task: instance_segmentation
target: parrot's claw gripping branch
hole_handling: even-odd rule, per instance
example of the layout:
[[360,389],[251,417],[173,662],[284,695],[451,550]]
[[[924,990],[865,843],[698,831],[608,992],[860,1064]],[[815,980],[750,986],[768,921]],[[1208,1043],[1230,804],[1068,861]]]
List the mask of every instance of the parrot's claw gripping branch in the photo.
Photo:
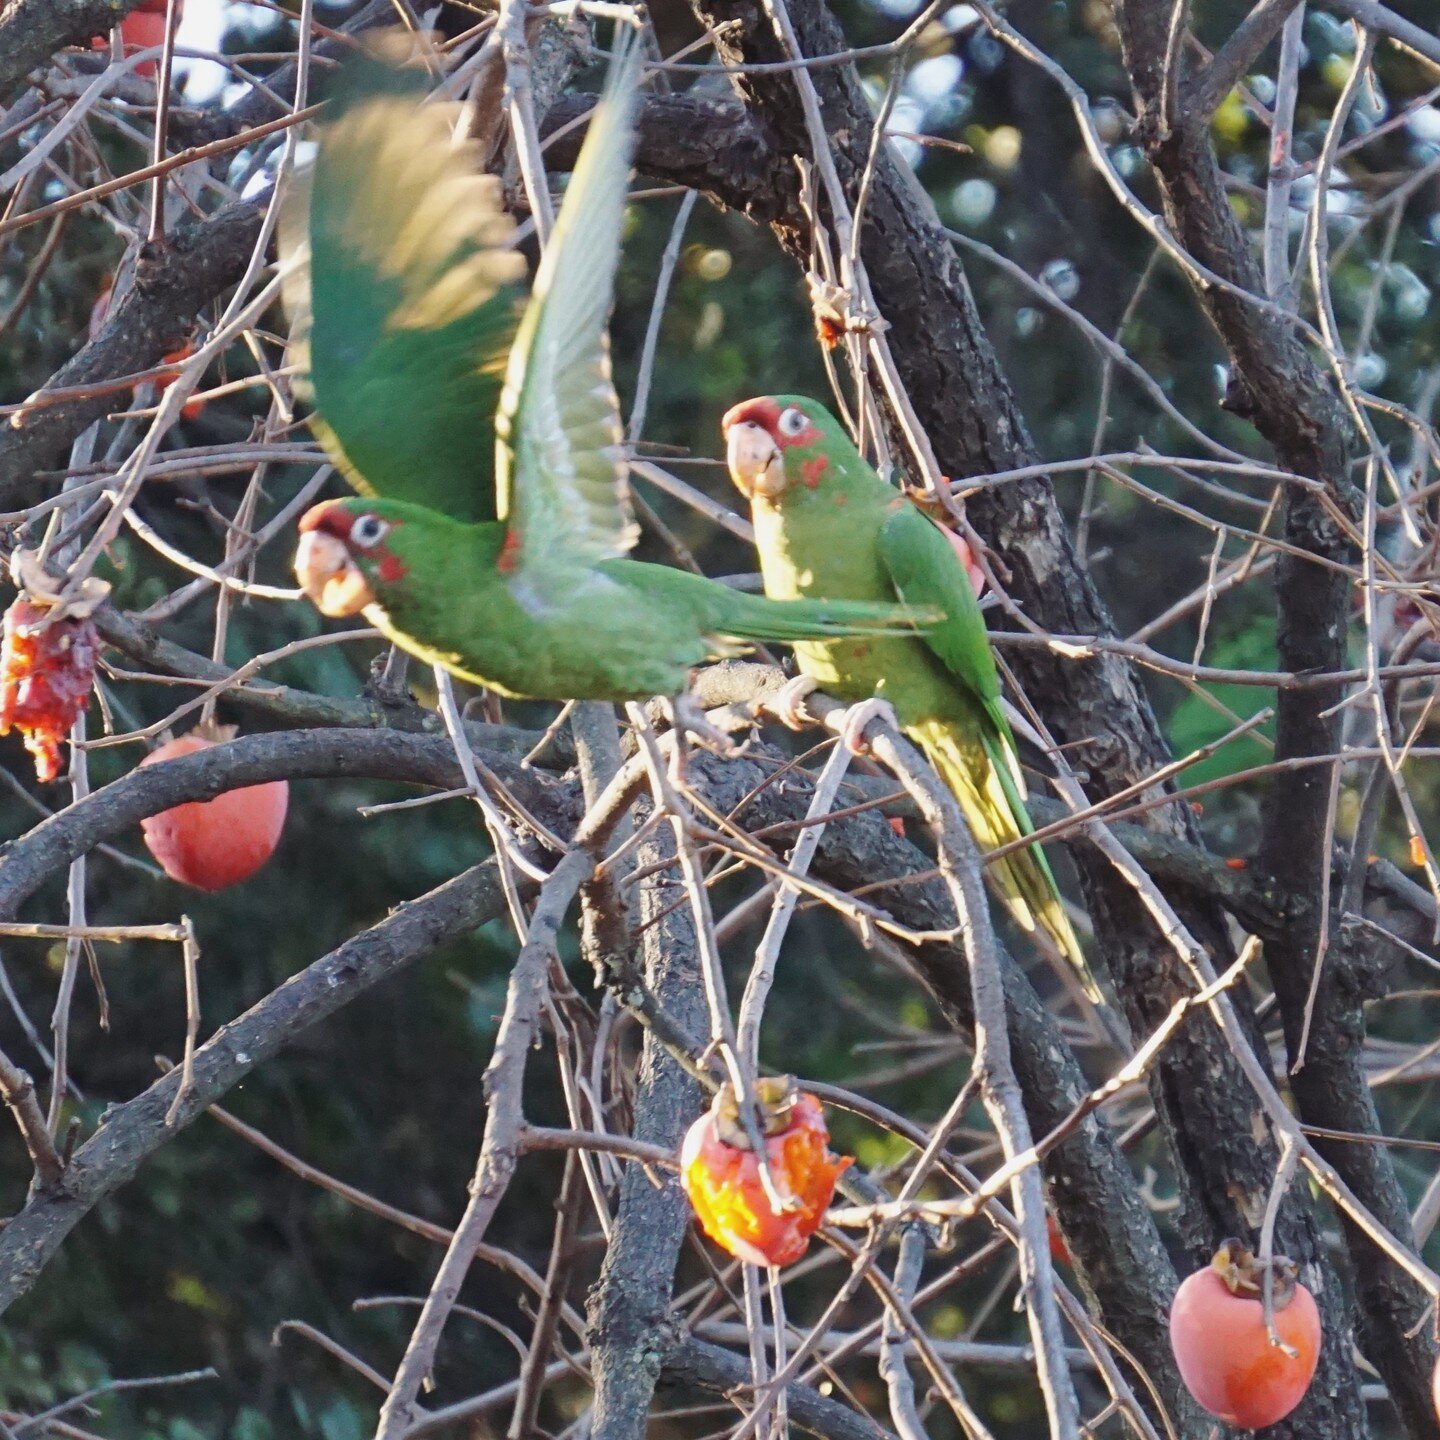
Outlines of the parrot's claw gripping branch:
[[728,735],[709,721],[700,702],[687,692],[669,699],[665,703],[672,729],[677,733],[677,743],[682,736],[689,736],[703,748],[709,750],[723,758],[733,758],[741,754],[743,748]]
[[818,683],[813,676],[801,673],[786,680],[775,694],[762,702],[761,708],[771,714],[782,724],[791,730],[798,731],[805,729],[816,722],[805,706],[806,699],[818,689]]
[[839,736],[841,742],[849,752],[855,755],[867,755],[872,748],[865,735],[868,727],[877,720],[881,720],[893,730],[900,731],[900,724],[894,708],[889,701],[879,697],[873,697],[850,706],[845,713],[840,727]]
[[724,758],[733,758],[743,753],[743,747],[709,721],[701,703],[686,691],[662,702],[673,733],[673,742],[669,762],[669,777],[672,784],[681,789],[684,778],[684,760],[688,741],[693,740],[699,747]]

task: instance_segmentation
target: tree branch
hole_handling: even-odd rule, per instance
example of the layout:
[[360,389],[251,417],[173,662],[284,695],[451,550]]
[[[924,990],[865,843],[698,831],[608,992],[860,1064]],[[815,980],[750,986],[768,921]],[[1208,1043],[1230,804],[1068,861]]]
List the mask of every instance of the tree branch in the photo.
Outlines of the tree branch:
[[560,925],[579,885],[593,869],[596,859],[584,849],[570,850],[542,884],[523,947],[510,974],[504,1011],[484,1079],[487,1113],[483,1137],[467,1204],[424,1304],[380,1413],[375,1440],[397,1440],[419,1415],[415,1402],[422,1384],[431,1373],[442,1332],[485,1231],[508,1188],[519,1157],[525,1071],[548,991],[547,971],[556,958]]
[[135,9],[140,0],[8,0],[0,6],[0,101],[4,101],[32,70],[49,60],[58,50],[70,45],[78,45],[115,27],[126,14]]
[[[1005,1161],[1010,1165],[1033,1150],[1034,1141],[1012,1058],[998,945],[991,925],[979,854],[955,798],[904,737],[877,721],[869,727],[876,755],[911,792],[935,838],[941,873],[957,916],[971,988],[975,1064],[982,1100],[998,1136]],[[1021,1167],[1011,1185],[1012,1205],[1019,1234],[1019,1266],[1040,1385],[1053,1438],[1067,1440],[1078,1434],[1078,1406],[1064,1353],[1060,1314],[1056,1300],[1039,1171],[1032,1165]]]
[[[1226,193],[1206,121],[1186,112],[1168,129],[1159,113],[1164,51],[1155,7],[1138,0],[1116,0],[1123,55],[1139,100],[1141,137],[1162,189],[1166,218],[1180,242],[1201,264],[1238,288],[1197,287],[1197,294],[1229,354],[1233,372],[1230,405],[1255,423],[1286,468],[1324,481],[1330,495],[1288,488],[1284,496],[1284,536],[1291,548],[1276,561],[1277,649],[1284,669],[1328,673],[1344,667],[1351,583],[1343,568],[1307,563],[1307,551],[1343,566],[1354,558],[1337,514],[1356,513],[1348,469],[1351,423],[1331,381],[1311,357],[1296,326],[1244,298],[1264,293],[1263,278]],[[1345,971],[1345,952],[1323,955],[1325,875],[1330,866],[1329,771],[1311,766],[1277,772],[1267,795],[1260,859],[1285,921],[1265,950],[1293,1064],[1300,1059],[1314,966],[1324,962],[1302,1065],[1290,1080],[1302,1119],[1313,1125],[1373,1135],[1380,1129],[1360,1057],[1364,1031],[1362,988]],[[1345,1223],[1363,1329],[1363,1350],[1381,1372],[1411,1435],[1432,1437],[1438,1432],[1429,1387],[1435,1352],[1426,1335],[1416,1335],[1427,1307],[1423,1290],[1388,1264],[1365,1235]],[[1341,685],[1318,685],[1277,694],[1276,760],[1339,753]],[[1413,1244],[1407,1207],[1385,1146],[1328,1144],[1322,1151],[1347,1184],[1403,1245]],[[1327,1295],[1324,1373],[1335,1377],[1335,1423],[1363,1424],[1336,1296]],[[1301,1433],[1315,1433],[1303,1410],[1291,1418]]]
[[[880,312],[896,322],[887,334],[891,354],[942,470],[952,476],[992,473],[1029,464],[1034,454],[1014,397],[980,324],[965,276],[919,184],[883,143],[878,151],[861,238],[861,253]],[[1252,1203],[1258,1216],[1270,1187],[1277,1153],[1250,1140],[1254,1098],[1242,1068],[1215,1027],[1195,1023],[1183,1027],[1155,1065],[1148,1082],[1180,1180],[1180,1226],[1198,1261],[1222,1236],[1247,1231]],[[1146,780],[1171,757],[1132,669],[1109,655],[1078,663],[1028,647],[1015,655],[1014,669],[1093,801]],[[1111,634],[1111,620],[1075,552],[1048,481],[1037,479],[983,489],[967,498],[967,514],[995,553],[1011,594],[1030,621],[1053,634]],[[1083,848],[1075,852],[1097,940],[1133,1033],[1150,1034],[1192,989],[1188,974],[1126,882],[1102,856]],[[812,70],[840,177],[853,198],[870,157],[871,108],[852,65]],[[726,62],[764,63],[783,60],[768,19],[751,0],[692,0],[702,21],[720,37],[719,53]],[[805,156],[810,145],[792,73],[735,77],[756,123],[780,151]],[[846,50],[845,36],[822,0],[796,0],[787,7],[805,55],[824,56]],[[1169,897],[1223,969],[1235,958],[1223,913],[1204,897],[1181,889]],[[1304,1264],[1319,1257],[1321,1241],[1310,1198],[1297,1186],[1288,1197],[1280,1222],[1281,1245]],[[806,267],[813,243],[808,217],[796,207],[770,221],[779,242]],[[1194,821],[1184,806],[1147,813],[1145,824],[1195,842]],[[1342,1309],[1332,1304],[1333,1362],[1338,1364],[1346,1333]],[[904,320],[923,314],[923,328]]]
[[[266,680],[257,679],[228,687],[221,695],[222,701],[292,727],[384,728],[419,734],[444,734],[444,725],[438,714],[411,699],[379,691],[370,696],[351,698],[322,695]],[[106,643],[148,669],[167,675],[217,684],[231,679],[235,671],[161,637],[158,632],[108,605],[96,612],[95,624]],[[475,748],[521,760],[542,740],[542,732],[467,720],[465,730]],[[562,769],[574,761],[574,745],[567,731],[551,736],[539,764]]]
[[1260,0],[1203,69],[1193,76],[1181,101],[1186,123],[1205,124],[1279,31],[1300,0]]
[[[749,1361],[715,1344],[691,1338],[677,1339],[659,1358],[662,1382],[668,1386],[694,1388],[735,1400],[742,1414],[746,1404],[743,1399],[752,1382]],[[896,1440],[892,1433],[839,1402],[822,1395],[809,1386],[794,1381],[785,1388],[787,1413],[794,1426],[822,1440]]]
[[57,1152],[44,1115],[37,1100],[31,1076],[0,1050],[0,1100],[10,1109],[23,1138],[34,1168],[35,1182],[40,1191],[52,1190],[61,1182],[64,1172],[63,1162]]
[[[178,227],[164,246],[145,245],[136,261],[134,287],[108,317],[100,333],[79,350],[32,399],[75,387],[92,386],[153,367],[184,342],[200,310],[241,277],[260,232],[263,210],[252,203],[237,203],[205,219]],[[45,474],[63,464],[67,448],[82,431],[116,407],[116,395],[109,393],[62,399],[17,414],[0,433],[0,508],[17,509],[59,489],[59,476]]]
[[[1179,1379],[1164,1323],[1177,1280],[1127,1161],[1104,1118],[1092,1114],[1041,1164],[1054,1214],[1063,1231],[1082,1288],[1105,1325],[1136,1358],[1184,1433],[1200,1433],[1200,1413]],[[957,916],[945,886],[926,855],[895,834],[880,812],[868,811],[828,822],[811,868],[816,877],[842,889],[873,887],[866,896],[906,927],[927,932],[954,930]],[[1000,952],[1013,1063],[1033,1132],[1045,1135],[1063,1123],[1091,1089],[1061,1029],[1014,960]],[[692,784],[702,785],[711,805],[761,837],[781,857],[789,847],[794,823],[805,817],[814,784],[804,772],[789,772],[784,787],[766,783],[780,753],[753,744],[743,758],[722,763],[707,755],[692,758]],[[933,943],[901,947],[955,1032],[968,1039],[975,1029],[968,962],[960,944]]]
[[381,980],[394,975],[441,944],[503,913],[503,899],[493,863],[489,860],[424,896],[397,909],[378,925],[351,940],[296,975],[214,1036],[195,1053],[193,1080],[172,1119],[166,1119],[182,1077],[173,1070],[136,1098],[108,1110],[99,1129],[73,1156],[60,1186],[37,1195],[0,1230],[0,1311],[29,1290],[71,1230],[101,1200],[131,1179],[144,1161],[265,1060]]
[[1393,10],[1375,0],[1325,0],[1327,7],[1356,21],[1364,27],[1385,35],[1400,45],[1429,60],[1434,65],[1440,68],[1440,37],[1398,14]]
[[[651,1176],[635,1165],[624,1171],[614,1225],[598,1281],[590,1295],[588,1332],[594,1388],[592,1432],[612,1440],[642,1440],[663,1354],[677,1337],[670,1302],[677,1260],[691,1221],[690,1207],[675,1175]],[[635,866],[647,875],[641,883],[637,921],[642,930],[643,971],[647,989],[672,1021],[696,1036],[707,1034],[708,1022],[692,912],[668,869],[676,854],[673,834],[665,827],[640,847]],[[675,1150],[701,1107],[702,1089],[647,1028],[636,1083],[633,1130],[635,1138]]]
[[[0,850],[0,919],[10,920],[47,879],[65,869],[74,859],[149,816],[184,802],[211,799],[222,791],[279,779],[367,778],[405,781],[449,790],[464,782],[449,741],[384,731],[337,729],[249,735],[194,754],[137,769],[45,820]],[[553,828],[572,829],[577,817],[574,790],[499,755],[485,755],[486,766],[531,810]]]

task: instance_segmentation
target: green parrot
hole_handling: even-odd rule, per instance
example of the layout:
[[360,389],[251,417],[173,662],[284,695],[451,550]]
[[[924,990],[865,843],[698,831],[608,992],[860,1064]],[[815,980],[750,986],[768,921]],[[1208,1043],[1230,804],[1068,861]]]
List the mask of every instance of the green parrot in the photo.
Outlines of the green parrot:
[[[731,477],[750,500],[766,594],[777,599],[816,597],[876,602],[897,599],[912,606],[943,610],[944,620],[921,635],[800,642],[795,648],[808,688],[820,687],[851,703],[876,696],[890,704],[898,726],[920,746],[955,795],[982,850],[992,850],[1034,831],[1023,802],[1026,793],[1013,736],[1001,706],[1001,686],[977,595],[976,570],[953,538],[865,462],[838,421],[819,403],[799,396],[754,398],[732,408],[723,419]],[[1042,928],[1078,972],[1092,1001],[1101,999],[1038,845],[991,862],[991,874],[1016,921],[1029,932]]]
[[366,496],[322,503],[302,516],[295,571],[307,595],[330,617],[362,613],[403,651],[515,698],[628,700],[682,694],[690,668],[747,644],[914,630],[912,612],[896,603],[780,602],[734,590],[690,573],[622,558],[635,541],[617,400],[611,379],[607,327],[627,196],[637,64],[633,47],[620,45],[519,323],[510,330],[520,264],[494,180],[477,172],[476,148],[450,140],[456,108],[422,103],[398,81],[353,83],[321,136],[303,217],[281,234],[287,262],[303,272],[308,233],[309,279],[293,285],[302,357],[306,348],[322,440]]

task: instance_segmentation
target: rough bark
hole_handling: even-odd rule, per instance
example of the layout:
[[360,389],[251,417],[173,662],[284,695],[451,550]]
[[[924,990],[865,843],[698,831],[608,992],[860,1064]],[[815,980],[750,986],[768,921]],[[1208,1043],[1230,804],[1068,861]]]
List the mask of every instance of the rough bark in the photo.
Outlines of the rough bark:
[[[691,1220],[689,1205],[674,1173],[648,1174],[641,1166],[626,1166],[613,1232],[589,1306],[589,1336],[594,1384],[592,1432],[609,1440],[642,1440],[663,1357],[674,1346],[678,1332],[669,1305],[677,1260]],[[641,952],[645,982],[669,1017],[692,1035],[707,1034],[708,1024],[692,915],[678,882],[663,868],[642,883],[638,919],[644,927]],[[702,1107],[702,1088],[646,1031],[637,1078],[633,1133],[640,1140],[675,1150]],[[645,872],[674,858],[674,837],[667,826],[638,850],[637,868]]]
[[[1035,458],[1019,408],[980,324],[962,267],[915,178],[882,146],[865,218],[861,250],[881,313],[896,321],[888,336],[898,370],[942,468],[950,476],[980,475],[1025,464]],[[1279,1152],[1256,1118],[1259,1106],[1219,1031],[1202,1020],[1184,1025],[1152,1072],[1150,1088],[1177,1169],[1182,1232],[1197,1264],[1226,1233],[1254,1233],[1262,1215]],[[1078,663],[1032,649],[1016,658],[1016,672],[1094,799],[1141,779],[1170,758],[1149,704],[1129,667],[1109,657]],[[1074,551],[1051,485],[1037,480],[982,490],[968,501],[968,515],[997,556],[1010,594],[1032,621],[1054,633],[1111,634],[1109,614]],[[1147,1034],[1192,987],[1187,969],[1110,865],[1082,847],[1075,851],[1104,962],[1133,1031]],[[1294,1186],[1282,1206],[1276,1240],[1321,1288],[1329,1337],[1327,1368],[1288,1434],[1313,1436],[1327,1395],[1354,1387],[1353,1374],[1335,1375],[1349,1330],[1343,1298],[1321,1282],[1319,1230],[1310,1197]],[[812,70],[839,175],[853,196],[869,152],[871,111],[853,66],[828,66]],[[753,123],[782,157],[809,151],[793,75],[781,73],[735,77]],[[702,22],[719,31],[721,57],[734,63],[784,60],[766,14],[748,0],[693,0]],[[1233,955],[1221,911],[1200,896],[1172,887],[1167,896],[1221,969]],[[803,0],[788,7],[805,55],[818,56],[846,49],[843,33],[822,0]],[[806,219],[777,184],[768,213],[749,207],[803,265],[811,247]],[[1193,819],[1182,805],[1148,813],[1146,824],[1193,839]],[[1262,1039],[1252,1022],[1251,1041],[1263,1054]]]
[[8,0],[0,6],[0,102],[8,99],[13,89],[31,72],[64,46],[80,44],[115,27],[141,0]]
[[[1139,101],[1139,131],[1160,186],[1166,220],[1180,243],[1197,261],[1243,293],[1206,283],[1195,290],[1230,357],[1233,373],[1228,404],[1254,423],[1285,468],[1326,482],[1327,495],[1292,487],[1284,499],[1284,538],[1295,551],[1277,557],[1277,648],[1280,665],[1299,673],[1344,669],[1351,580],[1341,570],[1304,559],[1304,554],[1351,565],[1356,557],[1335,513],[1355,515],[1358,504],[1347,472],[1352,431],[1340,397],[1303,342],[1298,326],[1247,298],[1265,293],[1261,273],[1226,194],[1209,133],[1204,73],[1181,72],[1174,115],[1161,114],[1167,17],[1137,0],[1116,3],[1124,57]],[[1265,948],[1292,1065],[1298,1061],[1314,967],[1321,959],[1323,877],[1328,865],[1328,767],[1310,766],[1274,775],[1267,796],[1259,861],[1283,920]],[[1301,1067],[1289,1079],[1302,1120],[1320,1127],[1376,1136],[1380,1128],[1361,1058],[1364,1030],[1363,1003],[1373,992],[1355,951],[1338,945],[1326,956]],[[1440,1434],[1430,1390],[1435,1348],[1422,1324],[1427,1297],[1354,1227],[1346,1223],[1363,1350],[1384,1378],[1409,1434],[1432,1438]],[[1341,685],[1318,686],[1278,691],[1275,760],[1337,753],[1341,745]],[[1413,1245],[1408,1209],[1386,1146],[1319,1142],[1325,1158],[1402,1244]],[[1351,1368],[1327,1312],[1327,1362],[1332,1369]],[[1357,1435],[1365,1430],[1360,1401],[1337,1391]]]

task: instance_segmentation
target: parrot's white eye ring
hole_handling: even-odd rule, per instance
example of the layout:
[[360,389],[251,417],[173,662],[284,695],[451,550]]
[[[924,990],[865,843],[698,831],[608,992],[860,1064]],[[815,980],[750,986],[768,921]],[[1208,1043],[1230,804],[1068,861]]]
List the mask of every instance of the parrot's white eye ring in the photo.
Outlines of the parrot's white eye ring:
[[367,550],[373,547],[383,540],[390,528],[389,524],[378,516],[367,512],[357,517],[351,526],[350,537],[354,543]]
[[797,436],[805,431],[809,423],[808,419],[798,407],[792,406],[787,408],[780,414],[777,424],[778,428],[782,434],[791,437]]

